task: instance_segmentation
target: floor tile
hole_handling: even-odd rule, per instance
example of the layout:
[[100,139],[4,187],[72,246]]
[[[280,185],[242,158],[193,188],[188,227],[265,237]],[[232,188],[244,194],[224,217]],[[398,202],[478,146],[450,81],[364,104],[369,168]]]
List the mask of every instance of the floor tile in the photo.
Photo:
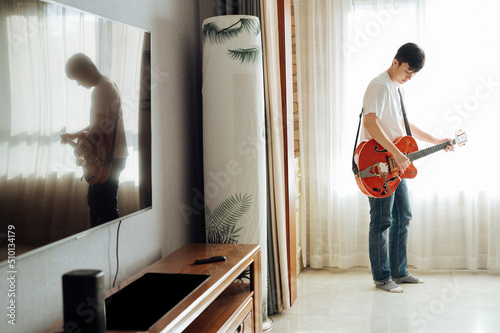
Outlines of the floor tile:
[[307,269],[302,271],[298,279],[298,297],[292,308],[270,317],[274,319],[273,333],[309,333],[320,332],[353,333],[365,332],[374,333],[431,333],[435,332],[474,333],[491,333],[500,331],[500,272],[451,270],[410,270],[411,274],[425,280],[424,284],[413,285],[403,284],[404,293],[398,294],[385,292],[376,288],[373,283],[370,270],[366,268],[355,268],[344,270],[330,268],[322,269]]

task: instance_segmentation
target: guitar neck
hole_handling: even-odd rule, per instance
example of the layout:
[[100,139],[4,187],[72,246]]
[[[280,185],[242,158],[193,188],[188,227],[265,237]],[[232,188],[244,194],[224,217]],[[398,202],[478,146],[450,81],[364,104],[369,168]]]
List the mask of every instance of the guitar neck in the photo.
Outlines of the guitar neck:
[[71,147],[75,149],[77,147],[77,143],[74,141],[70,139],[66,138],[61,141],[64,143],[66,143],[70,145]]
[[[421,150],[417,151],[413,153],[410,153],[408,157],[411,162],[426,156],[444,149],[450,145],[450,141],[446,141],[437,145]],[[452,144],[455,145],[456,143],[456,139],[452,140]]]

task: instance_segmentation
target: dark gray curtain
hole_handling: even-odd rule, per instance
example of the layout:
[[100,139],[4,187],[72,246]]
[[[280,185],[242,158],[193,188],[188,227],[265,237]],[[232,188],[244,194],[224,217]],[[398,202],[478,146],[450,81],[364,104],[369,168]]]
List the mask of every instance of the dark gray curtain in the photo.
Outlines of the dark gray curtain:
[[234,15],[238,14],[247,15],[251,15],[256,16],[260,18],[260,1],[250,0],[219,0],[215,1],[215,5],[216,15]]
[[212,16],[233,15],[252,15],[261,18],[260,13],[260,0],[201,0],[200,3],[200,21]]

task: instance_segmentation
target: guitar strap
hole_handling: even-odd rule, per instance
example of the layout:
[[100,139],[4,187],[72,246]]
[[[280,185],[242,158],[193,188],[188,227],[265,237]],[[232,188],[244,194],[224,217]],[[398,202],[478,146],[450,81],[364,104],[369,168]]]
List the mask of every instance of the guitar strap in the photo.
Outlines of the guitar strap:
[[[357,176],[359,175],[359,171],[354,159],[354,154],[357,147],[360,130],[362,117],[363,113],[363,108],[359,116],[359,122],[354,147],[352,161],[352,169],[353,173]],[[406,130],[408,136],[412,136],[410,128],[405,109],[401,92],[399,88],[398,89],[398,93],[399,93],[402,112]]]
[[354,154],[356,149],[360,131],[361,123],[363,112],[363,108],[359,116],[359,121],[358,128],[355,141],[353,153],[352,162],[352,169],[353,173],[357,176],[359,175],[359,171],[354,159]]
[[398,91],[400,98],[401,107],[403,116],[406,129],[407,134],[408,136],[412,136],[409,124],[406,113],[400,88],[398,88]]

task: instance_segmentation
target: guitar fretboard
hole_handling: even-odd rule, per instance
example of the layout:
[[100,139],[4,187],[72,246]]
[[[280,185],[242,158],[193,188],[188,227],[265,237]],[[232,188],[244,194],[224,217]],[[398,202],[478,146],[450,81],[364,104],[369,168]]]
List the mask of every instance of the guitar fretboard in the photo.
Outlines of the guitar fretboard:
[[[413,153],[410,153],[408,157],[411,162],[412,162],[418,159],[426,156],[439,151],[446,148],[446,147],[450,145],[450,141],[446,141],[437,145],[424,149],[418,151]],[[456,139],[452,140],[452,144],[455,145],[456,143]]]

